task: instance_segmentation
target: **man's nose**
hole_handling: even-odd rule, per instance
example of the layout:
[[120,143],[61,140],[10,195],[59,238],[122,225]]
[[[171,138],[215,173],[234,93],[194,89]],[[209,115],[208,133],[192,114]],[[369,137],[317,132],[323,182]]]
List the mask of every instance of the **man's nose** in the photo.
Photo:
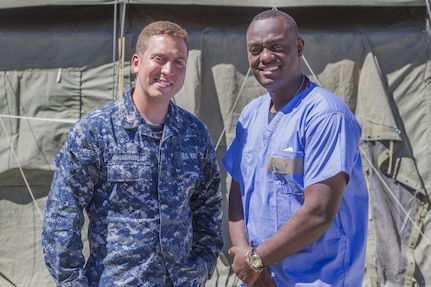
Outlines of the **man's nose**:
[[273,58],[273,54],[271,50],[265,47],[264,47],[261,53],[261,59],[264,60],[272,59]]
[[172,75],[173,73],[173,66],[171,62],[169,61],[168,61],[163,65],[162,69],[162,73],[166,75]]

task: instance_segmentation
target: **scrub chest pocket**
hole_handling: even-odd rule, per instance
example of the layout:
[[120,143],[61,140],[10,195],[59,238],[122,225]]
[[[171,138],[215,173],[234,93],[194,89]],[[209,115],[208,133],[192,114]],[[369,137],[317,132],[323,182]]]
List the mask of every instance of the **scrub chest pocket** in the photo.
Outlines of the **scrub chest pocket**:
[[275,189],[280,193],[297,195],[299,196],[303,196],[303,184],[304,162],[304,156],[302,152],[281,151],[273,154],[268,160],[267,172],[268,172],[273,181]]

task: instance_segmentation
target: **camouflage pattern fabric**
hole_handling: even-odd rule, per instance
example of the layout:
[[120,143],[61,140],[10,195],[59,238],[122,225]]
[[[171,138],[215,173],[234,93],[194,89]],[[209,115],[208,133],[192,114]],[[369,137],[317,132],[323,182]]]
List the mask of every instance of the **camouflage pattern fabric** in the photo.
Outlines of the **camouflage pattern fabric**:
[[[222,197],[220,189],[220,172],[212,142],[207,127],[194,116],[171,102],[162,137],[157,137],[143,119],[134,105],[131,96],[133,88],[121,99],[93,111],[74,125],[56,159],[56,169],[47,202],[42,237],[46,266],[59,286],[150,286],[154,287],[169,286],[203,286],[214,270],[219,252],[223,244],[222,231]],[[89,216],[88,234],[90,249],[89,259],[82,255],[81,229],[84,222],[84,208]]]

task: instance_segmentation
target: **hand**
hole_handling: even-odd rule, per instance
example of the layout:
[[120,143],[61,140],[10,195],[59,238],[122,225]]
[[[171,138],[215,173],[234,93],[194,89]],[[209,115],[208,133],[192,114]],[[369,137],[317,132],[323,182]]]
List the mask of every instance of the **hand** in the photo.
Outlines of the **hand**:
[[254,287],[277,287],[277,286],[273,280],[268,270],[266,269],[264,269],[261,273],[260,277],[257,280],[254,285]]
[[[247,251],[252,248],[249,246],[240,247],[238,246],[233,246],[228,250],[228,254],[234,256],[232,267],[233,270],[239,279],[245,283],[249,287],[255,286],[255,283],[261,275],[262,272],[256,272],[252,270],[245,260],[245,255]],[[265,284],[260,286],[266,286]],[[270,277],[269,272],[268,275]],[[267,285],[270,286],[272,285]]]

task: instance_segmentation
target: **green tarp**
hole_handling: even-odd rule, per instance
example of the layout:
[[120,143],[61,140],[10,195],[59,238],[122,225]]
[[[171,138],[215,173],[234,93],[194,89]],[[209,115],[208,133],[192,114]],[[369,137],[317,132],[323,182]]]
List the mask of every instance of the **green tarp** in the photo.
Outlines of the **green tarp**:
[[3,0],[0,4],[0,8],[7,8],[54,5],[110,5],[115,3],[138,4],[177,5],[199,5],[218,6],[253,7],[305,7],[328,6],[387,6],[391,7],[396,6],[424,6],[427,0],[346,0],[267,0],[184,0],[102,0],[18,0]]
[[[271,1],[169,1],[162,5],[144,1],[126,1],[126,15],[122,14],[123,3],[115,9],[111,1],[25,1],[0,2],[0,286],[55,286],[43,263],[40,241],[42,217],[54,165],[53,161],[72,123],[90,110],[115,98],[134,83],[129,62],[139,30],[148,22],[161,19],[176,21],[189,31],[191,48],[185,85],[174,100],[180,105],[200,117],[209,127],[220,158],[232,140],[237,117],[246,103],[264,91],[249,74],[245,48],[245,29],[252,16]],[[305,74],[342,98],[355,113],[363,126],[362,155],[370,192],[369,230],[365,286],[431,286],[431,215],[429,204],[431,185],[431,85],[431,50],[425,1],[275,1],[278,8],[287,11],[296,18],[306,43],[302,67]],[[216,272],[207,286],[235,286],[238,282],[221,256]],[[226,199],[229,179],[223,169],[224,180],[222,187]],[[224,254],[230,243],[226,227]],[[120,61],[119,50],[124,52],[124,63]],[[119,44],[120,35],[124,35],[124,45]]]

